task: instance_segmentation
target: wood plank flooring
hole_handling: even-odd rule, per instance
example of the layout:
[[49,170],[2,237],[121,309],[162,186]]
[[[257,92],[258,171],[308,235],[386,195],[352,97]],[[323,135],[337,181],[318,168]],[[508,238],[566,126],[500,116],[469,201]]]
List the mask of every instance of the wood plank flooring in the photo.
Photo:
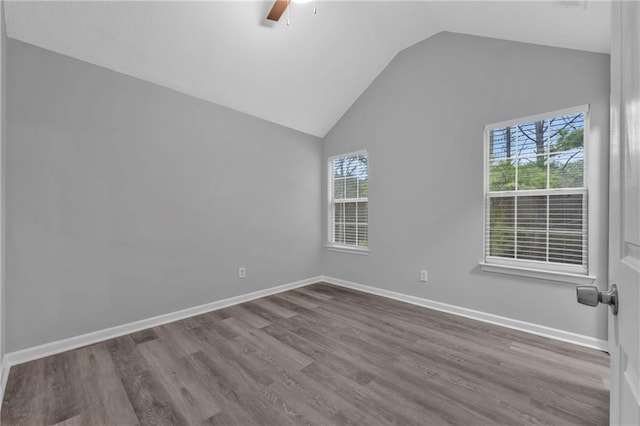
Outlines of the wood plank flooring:
[[322,283],[227,308],[20,365],[11,368],[1,411],[2,425],[287,425],[291,424],[400,425],[539,425],[604,425],[608,423],[608,354]]

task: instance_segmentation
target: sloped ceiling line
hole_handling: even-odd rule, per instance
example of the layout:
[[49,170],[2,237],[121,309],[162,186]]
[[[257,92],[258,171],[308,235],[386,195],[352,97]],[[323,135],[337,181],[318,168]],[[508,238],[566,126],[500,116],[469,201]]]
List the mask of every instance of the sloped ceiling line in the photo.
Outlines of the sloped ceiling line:
[[291,5],[291,25],[269,23],[265,18],[272,2],[221,1],[199,2],[143,2],[89,1],[53,2],[9,1],[5,3],[7,31],[9,37],[151,82],[312,135],[323,137],[396,55],[401,50],[443,31],[449,31],[552,46],[609,53],[609,3],[602,1],[591,1],[581,8],[563,7],[556,2],[532,1],[493,2],[367,1],[348,2],[322,0],[317,16],[312,13],[313,3]]

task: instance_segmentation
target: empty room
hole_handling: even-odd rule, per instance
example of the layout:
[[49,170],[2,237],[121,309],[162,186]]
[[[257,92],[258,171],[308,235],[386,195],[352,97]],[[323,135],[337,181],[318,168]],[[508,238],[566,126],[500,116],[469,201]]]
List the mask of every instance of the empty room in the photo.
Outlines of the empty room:
[[640,425],[640,2],[613,0],[565,1],[354,1],[320,0],[217,1],[0,1],[0,422],[3,426],[184,425]]

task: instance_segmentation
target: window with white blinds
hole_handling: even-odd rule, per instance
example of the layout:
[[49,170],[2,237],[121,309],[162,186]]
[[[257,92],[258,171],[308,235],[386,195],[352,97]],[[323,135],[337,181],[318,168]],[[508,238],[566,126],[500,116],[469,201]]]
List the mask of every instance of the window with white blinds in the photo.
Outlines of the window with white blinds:
[[329,158],[328,171],[329,180],[328,184],[329,206],[328,237],[330,245],[357,248],[368,248],[368,153],[363,151]]
[[485,131],[486,150],[485,183],[485,262],[555,271],[586,274],[588,270],[587,257],[587,190],[585,178],[585,141],[588,131],[586,124],[588,111],[584,107],[544,115],[486,126]]

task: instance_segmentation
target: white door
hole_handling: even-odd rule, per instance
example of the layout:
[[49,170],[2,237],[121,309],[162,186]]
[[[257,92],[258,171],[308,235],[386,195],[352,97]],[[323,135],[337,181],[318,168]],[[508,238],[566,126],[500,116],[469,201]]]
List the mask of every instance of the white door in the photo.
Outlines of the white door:
[[640,3],[635,1],[613,1],[612,5],[611,100],[610,202],[609,273],[610,284],[616,284],[619,292],[619,312],[616,317],[609,312],[609,348],[611,356],[611,395],[610,418],[612,425],[640,425],[640,124]]

